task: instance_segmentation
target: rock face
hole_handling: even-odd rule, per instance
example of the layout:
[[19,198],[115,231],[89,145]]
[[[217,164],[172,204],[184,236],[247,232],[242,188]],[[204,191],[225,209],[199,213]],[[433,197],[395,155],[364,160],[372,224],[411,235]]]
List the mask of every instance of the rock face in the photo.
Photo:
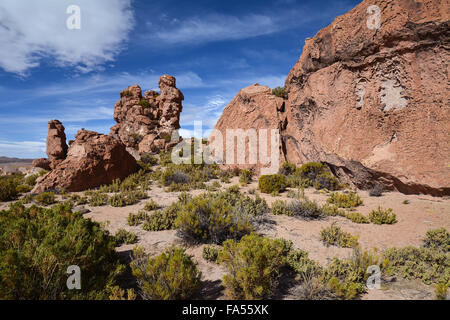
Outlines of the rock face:
[[39,158],[32,161],[32,167],[36,168],[40,168],[46,170],[51,170],[50,166],[51,164],[51,162],[47,159],[43,158]]
[[65,128],[59,120],[50,120],[48,123],[47,149],[48,160],[50,161],[50,167],[54,168],[59,163],[66,158],[67,154],[68,147],[66,141]]
[[65,188],[67,190],[72,192],[85,190],[91,188],[97,187],[103,184],[109,184],[115,179],[122,179],[136,171],[137,164],[135,159],[126,151],[126,147],[118,140],[110,136],[97,133],[92,131],[81,130],[75,135],[75,140],[69,147],[66,159],[60,163],[49,173],[40,180],[32,191],[34,193],[43,192],[49,190]]
[[[326,162],[338,177],[343,181],[364,189],[380,183],[390,190],[397,190],[404,193],[423,193],[435,195],[450,195],[450,111],[448,79],[448,69],[450,37],[448,0],[400,0],[396,1],[372,0],[363,2],[346,14],[337,18],[331,25],[318,32],[314,38],[306,40],[302,55],[287,77],[285,85],[288,95],[284,109],[278,111],[282,140],[282,150],[287,160],[299,164],[311,161]],[[216,127],[224,128],[233,125],[235,120],[241,117],[249,101],[227,106],[235,110],[225,112]],[[265,118],[272,108],[267,102],[260,102],[253,114],[253,118]],[[244,129],[252,127],[254,123],[242,123]],[[277,126],[269,121],[269,126]]]
[[143,97],[141,89],[138,85],[134,85],[121,92],[121,99],[115,104],[114,117],[117,124],[111,128],[110,134],[117,139],[124,143],[126,147],[136,149],[141,153],[158,152],[165,149],[170,142],[170,138],[173,131],[180,128],[179,121],[179,117],[182,110],[182,103],[184,97],[180,90],[176,88],[176,80],[173,76],[165,75],[159,78],[159,85],[161,93],[154,91],[146,91]]
[[[259,149],[255,150],[258,154],[256,162],[251,163],[249,156],[249,139],[245,145],[245,164],[237,162],[237,151],[243,149],[238,146],[237,138],[250,137],[248,129],[255,128],[256,137],[257,141],[261,141],[259,129],[274,129],[282,130],[286,119],[282,112],[285,107],[285,101],[281,98],[274,95],[269,87],[256,84],[241,90],[225,108],[221,117],[214,128],[222,133],[224,154],[223,157],[224,163],[227,163],[227,156],[225,151],[227,147],[227,137],[229,136],[233,139],[236,135],[236,140],[234,146],[232,146],[232,154],[234,154],[233,163],[228,162],[228,166],[236,166],[242,168],[254,168],[259,170],[263,167],[268,167],[268,165],[263,165],[260,160],[259,154]],[[270,130],[267,133],[267,150],[269,155],[271,149],[271,145]],[[279,156],[279,162],[284,161],[284,155],[280,147],[276,151]],[[248,132],[231,132],[226,130],[235,130],[242,129]]]

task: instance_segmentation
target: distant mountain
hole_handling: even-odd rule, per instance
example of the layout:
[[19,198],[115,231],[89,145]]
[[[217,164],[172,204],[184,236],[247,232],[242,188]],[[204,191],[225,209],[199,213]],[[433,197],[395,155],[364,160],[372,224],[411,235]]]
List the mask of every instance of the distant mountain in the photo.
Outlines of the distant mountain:
[[8,157],[0,156],[0,163],[30,163],[35,159],[28,159],[12,158]]

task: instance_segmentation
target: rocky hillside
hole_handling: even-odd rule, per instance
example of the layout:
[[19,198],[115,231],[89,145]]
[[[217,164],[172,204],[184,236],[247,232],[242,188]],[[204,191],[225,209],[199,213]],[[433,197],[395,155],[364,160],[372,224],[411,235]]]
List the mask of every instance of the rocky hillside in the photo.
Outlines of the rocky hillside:
[[380,183],[389,189],[407,193],[425,193],[435,195],[450,195],[450,119],[448,78],[449,44],[450,37],[448,0],[400,0],[396,1],[372,0],[363,2],[346,14],[336,18],[331,25],[319,31],[314,38],[306,40],[302,55],[289,74],[285,83],[287,98],[275,108],[272,97],[265,89],[246,99],[241,99],[242,91],[226,108],[215,128],[225,133],[225,129],[236,125],[236,119],[247,119],[250,112],[252,120],[238,122],[242,129],[253,128],[280,128],[282,140],[281,161],[287,160],[297,164],[313,161],[325,162],[342,181],[360,188],[367,188]]

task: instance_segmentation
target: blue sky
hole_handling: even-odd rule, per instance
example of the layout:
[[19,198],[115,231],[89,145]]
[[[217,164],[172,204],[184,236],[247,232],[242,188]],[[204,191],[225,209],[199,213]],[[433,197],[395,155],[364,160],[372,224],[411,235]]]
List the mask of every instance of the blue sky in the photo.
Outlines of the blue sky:
[[[58,119],[63,122],[69,140],[81,127],[107,134],[114,123],[113,116],[114,103],[119,99],[119,92],[131,84],[139,84],[143,90],[156,89],[159,76],[163,74],[173,74],[185,97],[181,118],[182,134],[189,134],[195,120],[202,120],[205,129],[212,128],[226,105],[241,88],[257,83],[271,87],[282,86],[289,71],[299,58],[305,39],[313,36],[322,28],[330,24],[335,17],[348,11],[360,2],[352,0],[297,1],[293,0],[255,1],[206,1],[81,0],[1,0],[0,6],[0,156],[30,158],[45,157],[45,143],[48,119]],[[81,29],[69,30],[65,24],[70,15],[65,12],[69,5],[78,5],[81,10]]]

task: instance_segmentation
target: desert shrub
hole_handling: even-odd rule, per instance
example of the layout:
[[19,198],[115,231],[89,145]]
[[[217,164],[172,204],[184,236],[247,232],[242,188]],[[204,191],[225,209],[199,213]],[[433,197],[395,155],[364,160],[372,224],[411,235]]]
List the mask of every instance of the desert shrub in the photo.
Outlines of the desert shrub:
[[158,164],[158,159],[153,155],[149,153],[142,153],[141,156],[141,161],[146,164],[152,166]]
[[327,168],[324,164],[315,162],[304,163],[300,168],[297,169],[297,173],[301,178],[308,179],[314,182],[315,181],[317,176],[323,173],[327,172]]
[[151,106],[148,100],[144,98],[141,98],[138,104],[145,109],[146,108],[150,108]]
[[11,201],[16,199],[19,193],[17,190],[17,185],[18,187],[19,183],[16,179],[9,177],[4,176],[6,177],[0,177],[0,201]]
[[300,187],[297,191],[291,190],[288,191],[287,196],[288,198],[301,199],[305,199],[305,193],[304,189],[300,189]]
[[38,202],[37,203],[45,206],[50,205],[56,203],[56,200],[54,192],[44,192],[34,196],[34,201]]
[[243,237],[239,243],[234,240],[228,240],[224,242],[224,247],[219,253],[219,262],[224,265],[228,272],[224,277],[222,283],[225,288],[227,296],[232,299],[244,299],[249,300],[266,298],[271,295],[276,285],[276,281],[280,273],[280,268],[285,264],[285,247],[283,242],[279,240],[274,240],[256,235],[252,234]]
[[40,177],[39,173],[36,174],[32,175],[31,175],[25,178],[24,181],[27,185],[32,186],[34,186],[36,183],[37,178]]
[[158,210],[147,216],[146,221],[143,225],[142,228],[147,231],[156,231],[169,230],[175,228],[175,221],[178,215],[180,208],[179,204],[175,203],[168,207],[164,210]]
[[331,190],[338,190],[339,188],[339,182],[337,178],[333,176],[330,172],[325,172],[318,175],[317,176],[313,184],[313,187],[318,190],[324,189]]
[[361,199],[357,193],[355,192],[351,192],[347,194],[345,193],[340,193],[336,192],[330,194],[327,200],[327,203],[333,204],[340,208],[353,208],[358,206],[362,204],[363,203]]
[[26,184],[21,184],[16,187],[16,191],[19,193],[26,193],[30,191],[31,191],[32,187]]
[[450,285],[450,261],[448,254],[434,249],[408,246],[403,248],[390,248],[385,250],[383,254],[384,262],[386,266],[386,274],[397,274],[407,279],[421,279],[425,284],[440,283]]
[[314,277],[319,276],[322,271],[321,266],[317,263],[309,259],[309,256],[307,252],[302,250],[291,250],[287,256],[287,265],[295,272],[303,277],[313,276]]
[[136,248],[134,251],[134,259],[131,263],[132,274],[136,277],[141,295],[144,299],[161,300],[182,300],[191,298],[200,288],[201,284],[201,274],[192,260],[181,248],[172,247],[155,257],[149,257],[143,253],[143,249]]
[[147,220],[148,216],[148,214],[144,211],[139,211],[137,214],[129,213],[127,220],[128,225],[131,226],[136,226],[140,224],[145,220]]
[[287,99],[287,92],[285,88],[284,87],[280,87],[278,86],[272,90],[272,94],[278,97],[285,99]]
[[404,200],[402,203],[406,205],[411,203],[410,202],[409,200],[408,200]]
[[258,181],[258,188],[261,192],[269,194],[271,194],[274,192],[284,192],[287,186],[287,180],[285,176],[277,174],[278,175],[265,175],[260,177]]
[[287,208],[288,205],[286,201],[281,200],[277,200],[272,203],[272,209],[271,207],[272,213],[272,214],[277,215],[290,215],[290,213]]
[[[124,266],[120,264],[117,254],[114,250],[115,240],[107,231],[102,230],[99,224],[89,219],[84,219],[80,213],[72,213],[69,204],[61,204],[48,209],[32,206],[26,209],[21,203],[11,204],[9,210],[0,211],[0,299],[28,299],[32,300],[51,299],[107,299],[106,287],[114,285],[118,275],[124,270]],[[69,276],[66,272],[69,265],[78,265],[82,271],[82,283],[81,290],[68,290],[66,283]]]
[[218,249],[212,246],[211,246],[208,245],[203,247],[202,256],[206,261],[217,263],[219,251]]
[[444,227],[441,228],[427,231],[426,236],[424,240],[424,247],[432,249],[441,251],[445,253],[446,253],[450,252],[450,234]]
[[332,245],[345,248],[352,248],[358,245],[358,236],[354,236],[351,234],[342,230],[340,227],[333,224],[329,227],[321,229],[320,236],[323,242],[327,245]]
[[92,192],[90,196],[89,197],[88,204],[91,206],[103,206],[107,204],[108,202],[108,198],[109,198],[107,194],[100,192]]
[[143,135],[135,132],[132,132],[128,135],[134,139],[135,143],[140,143],[144,137]]
[[278,173],[282,175],[288,176],[293,175],[294,175],[297,169],[296,165],[292,163],[288,162],[284,162],[281,166]]
[[275,201],[272,205],[272,213],[276,215],[283,214],[289,216],[296,217],[307,220],[315,219],[319,219],[323,217],[323,213],[321,209],[315,201],[311,201],[308,199],[304,199],[300,200],[294,200],[290,202],[280,201]]
[[194,198],[182,208],[175,222],[178,232],[182,238],[192,242],[208,242],[220,244],[227,239],[234,238],[239,238],[246,234],[250,233],[253,229],[248,217],[232,210],[232,206],[224,199],[207,196],[200,196]]
[[345,217],[355,223],[362,224],[369,224],[370,222],[368,218],[362,214],[357,212],[349,212],[345,214]]
[[380,225],[383,224],[393,224],[397,222],[395,213],[392,212],[394,211],[390,208],[384,210],[380,207],[376,210],[372,210],[369,214],[369,218],[372,223]]
[[138,190],[132,190],[128,191],[124,191],[119,194],[115,194],[109,197],[107,201],[109,205],[113,206],[114,207],[121,207],[135,204],[140,200],[146,198],[146,195],[144,191]]
[[346,299],[353,299],[366,291],[366,281],[370,275],[367,271],[368,267],[374,265],[381,265],[380,258],[376,251],[363,251],[358,247],[353,248],[353,254],[350,259],[342,260],[334,258],[327,268],[324,269],[319,278],[322,282],[326,284],[327,288],[335,294],[337,298]]
[[251,170],[241,170],[239,176],[239,181],[241,184],[242,185],[246,185],[250,183],[252,179],[253,173]]
[[383,186],[379,184],[377,184],[369,191],[369,195],[372,197],[381,197],[383,192]]
[[137,297],[135,293],[134,289],[127,289],[127,291],[126,291],[118,286],[114,286],[109,288],[109,300],[136,300]]
[[438,283],[435,287],[435,296],[436,300],[448,300],[448,291],[449,285]]
[[133,233],[125,230],[126,229],[119,229],[115,235],[116,242],[116,246],[119,246],[123,244],[133,244],[137,242],[137,238],[136,234]]
[[161,205],[158,205],[152,198],[150,201],[146,203],[144,209],[148,211],[156,210],[162,207],[159,206]]
[[327,203],[325,203],[321,208],[322,211],[325,216],[338,216],[345,217],[347,213],[346,212],[345,210],[339,208],[335,205]]

